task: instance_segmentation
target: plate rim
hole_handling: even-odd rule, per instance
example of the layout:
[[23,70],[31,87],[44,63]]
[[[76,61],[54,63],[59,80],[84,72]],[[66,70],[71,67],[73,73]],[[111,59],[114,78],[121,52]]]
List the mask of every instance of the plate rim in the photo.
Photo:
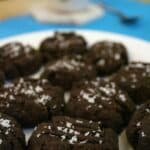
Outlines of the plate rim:
[[42,34],[52,33],[57,31],[60,32],[68,32],[72,31],[75,32],[88,33],[103,34],[107,35],[108,37],[108,35],[116,37],[120,37],[122,39],[127,39],[138,42],[145,44],[148,44],[146,45],[150,46],[150,42],[143,39],[138,38],[133,36],[130,36],[118,33],[106,31],[101,30],[85,29],[73,29],[67,28],[69,29],[55,29],[43,30],[28,32],[15,35],[9,36],[10,37],[1,38],[0,40],[0,44],[3,43],[10,41],[12,41],[14,39],[21,38],[25,36],[29,36],[34,35],[34,37],[37,33],[37,35]]

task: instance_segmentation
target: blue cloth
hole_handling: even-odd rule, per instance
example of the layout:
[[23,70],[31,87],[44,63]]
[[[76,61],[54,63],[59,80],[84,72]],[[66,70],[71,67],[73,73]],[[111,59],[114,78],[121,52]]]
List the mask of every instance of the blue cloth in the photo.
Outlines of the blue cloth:
[[[7,20],[0,21],[0,38],[2,38],[18,34],[35,31],[51,29],[63,29],[67,28],[76,29],[90,29],[108,31],[119,33],[136,37],[144,39],[149,41],[150,39],[150,4],[146,4],[138,2],[134,0],[102,0],[106,3],[119,9],[128,15],[134,16],[135,15],[140,17],[140,18],[139,22],[133,25],[128,25],[122,24],[118,18],[113,14],[110,12],[106,12],[103,17],[90,21],[90,22],[83,25],[75,26],[77,25],[67,25],[47,24],[42,24],[33,19],[30,15],[14,17]],[[93,0],[97,2],[101,0]]]

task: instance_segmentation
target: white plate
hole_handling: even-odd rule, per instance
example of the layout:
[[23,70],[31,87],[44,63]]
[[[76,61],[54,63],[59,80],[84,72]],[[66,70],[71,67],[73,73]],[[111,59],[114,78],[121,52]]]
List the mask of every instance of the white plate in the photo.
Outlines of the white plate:
[[[109,40],[113,41],[122,42],[128,49],[130,60],[149,62],[150,62],[150,43],[145,41],[130,37],[117,34],[112,34],[114,33],[96,31],[82,30],[76,30],[74,31],[84,36],[85,37],[89,44],[91,44],[97,41],[104,40]],[[5,39],[0,41],[0,46],[8,42],[15,41],[19,41],[25,44],[30,44],[36,48],[38,48],[41,41],[42,40],[47,37],[53,35],[54,31],[44,31],[40,32],[35,32],[27,34],[25,34],[9,38]],[[120,150],[132,150],[132,149],[127,142],[126,137],[124,132],[123,132],[120,137],[119,140],[119,144]],[[25,130],[27,140],[31,133],[31,130]],[[65,31],[73,31],[71,30],[62,30]],[[62,31],[61,29],[60,31]]]

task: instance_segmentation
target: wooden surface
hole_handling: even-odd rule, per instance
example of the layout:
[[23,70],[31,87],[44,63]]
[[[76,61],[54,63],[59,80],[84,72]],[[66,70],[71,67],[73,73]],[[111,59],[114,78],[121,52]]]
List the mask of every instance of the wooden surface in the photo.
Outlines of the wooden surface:
[[55,1],[51,0],[52,1],[48,0],[0,0],[0,19],[4,19],[12,16],[19,15],[27,13],[29,13],[32,7],[40,6],[50,4],[51,7],[54,3],[53,2]]
[[31,5],[33,2],[33,0],[0,0],[0,19],[4,19],[8,17],[17,15],[22,14],[29,12],[29,9]]
[[6,18],[10,16],[14,16],[18,14],[22,14],[27,12],[29,1],[30,0],[0,0],[0,11],[1,9],[0,14],[0,19],[2,19]]

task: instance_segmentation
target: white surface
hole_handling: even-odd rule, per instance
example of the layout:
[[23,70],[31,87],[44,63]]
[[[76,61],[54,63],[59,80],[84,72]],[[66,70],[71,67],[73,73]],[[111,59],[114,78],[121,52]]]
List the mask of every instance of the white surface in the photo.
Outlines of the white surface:
[[[142,61],[146,62],[150,62],[150,43],[145,41],[134,38],[129,37],[111,33],[105,32],[101,32],[85,30],[76,30],[76,32],[84,36],[90,45],[91,44],[100,40],[109,40],[114,41],[121,42],[128,48],[128,52],[130,57],[130,60]],[[42,32],[38,32],[16,36],[11,38],[5,39],[0,41],[0,46],[5,43],[12,41],[19,41],[24,43],[25,44],[30,44],[36,48],[38,48],[40,41],[49,36],[52,36],[53,32],[54,31],[44,31]],[[129,145],[126,139],[125,133],[123,132],[120,137],[119,140],[119,144],[120,150],[132,150],[132,149]],[[29,130],[25,130],[26,134],[26,139],[27,137],[27,140],[31,133],[31,130],[27,129]],[[62,30],[65,31],[73,31],[71,30]],[[62,31],[61,29],[60,31]]]

